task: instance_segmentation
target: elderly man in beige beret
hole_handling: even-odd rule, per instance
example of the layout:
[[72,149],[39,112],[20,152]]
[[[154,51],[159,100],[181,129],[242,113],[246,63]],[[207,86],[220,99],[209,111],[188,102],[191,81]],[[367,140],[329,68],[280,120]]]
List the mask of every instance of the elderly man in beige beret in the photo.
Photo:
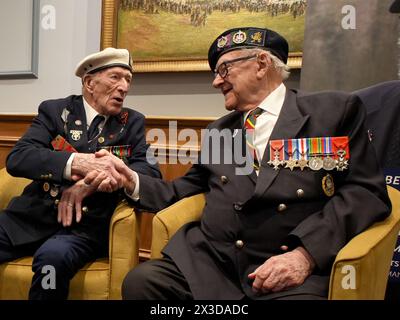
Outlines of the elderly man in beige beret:
[[[155,177],[161,177],[158,167],[147,162],[146,155],[147,147],[144,132],[144,115],[123,106],[132,80],[132,62],[129,52],[124,49],[108,48],[102,51],[89,55],[78,64],[75,74],[82,79],[82,95],[74,95],[61,99],[44,101],[39,107],[38,113],[29,129],[12,150],[7,159],[7,171],[14,176],[27,178],[33,181],[20,196],[13,199],[8,206],[0,215],[0,264],[27,255],[33,255],[33,270],[34,274],[29,295],[29,299],[67,299],[70,280],[81,267],[88,262],[107,254],[109,221],[118,201],[124,196],[132,193],[129,180],[131,169]],[[44,289],[41,284],[46,273],[42,273],[43,267],[49,265],[54,266],[56,273],[56,284],[54,289]],[[97,188],[101,183],[105,192],[97,192]],[[92,184],[85,184],[83,177]]]

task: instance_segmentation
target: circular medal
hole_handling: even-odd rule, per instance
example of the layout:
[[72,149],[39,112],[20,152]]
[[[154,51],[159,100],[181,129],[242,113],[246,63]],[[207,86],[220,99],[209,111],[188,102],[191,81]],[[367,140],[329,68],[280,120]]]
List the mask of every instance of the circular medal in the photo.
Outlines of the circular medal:
[[323,169],[330,171],[336,168],[336,161],[332,157],[328,156],[323,159]]
[[310,169],[317,171],[323,168],[323,160],[321,158],[317,157],[311,157],[309,160],[309,161],[308,165]]
[[328,174],[322,178],[322,188],[326,196],[330,197],[334,195],[335,190],[334,188],[334,184],[333,177],[329,174]]
[[100,137],[99,136],[98,141],[100,144],[104,143],[105,140],[104,137]]

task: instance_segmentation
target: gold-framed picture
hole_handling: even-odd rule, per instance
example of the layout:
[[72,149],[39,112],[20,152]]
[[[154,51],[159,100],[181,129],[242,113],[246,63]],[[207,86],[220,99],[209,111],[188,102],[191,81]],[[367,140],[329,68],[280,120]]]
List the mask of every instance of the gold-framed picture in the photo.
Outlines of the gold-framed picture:
[[212,41],[221,33],[229,28],[240,27],[266,27],[278,32],[288,40],[290,50],[288,63],[291,68],[301,68],[305,22],[306,0],[103,0],[102,7],[102,21],[101,44],[102,48],[110,47],[125,48],[129,50],[133,58],[136,72],[154,72],[209,71],[207,56],[208,49]]

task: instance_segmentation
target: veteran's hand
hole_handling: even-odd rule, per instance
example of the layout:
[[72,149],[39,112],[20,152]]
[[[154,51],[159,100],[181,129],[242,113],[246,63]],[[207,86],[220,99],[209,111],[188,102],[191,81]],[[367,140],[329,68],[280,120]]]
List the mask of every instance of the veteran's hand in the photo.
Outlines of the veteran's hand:
[[60,201],[58,205],[58,212],[57,221],[65,227],[71,226],[74,213],[77,224],[81,221],[82,215],[82,203],[83,199],[96,192],[98,187],[103,180],[107,179],[106,173],[101,171],[101,172],[94,170],[87,174],[86,178],[87,177],[91,180],[90,184],[86,184],[84,180],[80,180],[70,187],[64,190],[61,197]]
[[[106,179],[98,186],[98,191],[103,192],[113,192],[117,190],[122,187],[128,190],[132,189],[132,193],[135,186],[133,171],[119,158],[111,154],[103,149],[95,153],[95,157],[98,158],[108,157],[113,163],[114,168],[116,169],[120,176],[120,182],[118,186],[112,185],[110,180]],[[91,183],[90,179],[85,178],[85,182],[89,184]]]
[[291,251],[280,255],[274,256],[267,260],[253,272],[248,275],[249,279],[254,279],[252,287],[255,292],[259,294],[263,294],[282,291],[294,287],[301,285],[312,272],[315,266],[315,262],[309,253],[303,248],[303,247],[299,247]]
[[113,190],[106,192],[111,192],[117,190],[123,186],[123,181],[121,176],[120,169],[121,164],[117,161],[115,159],[122,161],[111,154],[105,150],[101,150],[103,151],[99,152],[101,156],[96,156],[95,154],[77,153],[72,161],[71,172],[72,180],[77,181],[86,177],[88,173],[94,170],[100,171],[104,172],[107,176],[108,180],[103,184],[108,184],[109,186],[108,190]]

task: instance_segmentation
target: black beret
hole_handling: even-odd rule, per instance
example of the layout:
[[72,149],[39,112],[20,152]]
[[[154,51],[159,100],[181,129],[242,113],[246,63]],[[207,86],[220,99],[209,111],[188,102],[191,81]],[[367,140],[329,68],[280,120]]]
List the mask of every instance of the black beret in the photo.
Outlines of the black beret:
[[216,38],[210,47],[208,53],[208,60],[211,70],[214,71],[217,62],[220,56],[227,52],[239,49],[252,48],[257,47],[268,50],[280,59],[286,64],[287,62],[289,50],[287,40],[274,31],[268,29],[252,27],[245,27],[241,28],[235,28],[225,31]]
[[389,11],[392,13],[400,13],[400,0],[395,0],[391,5]]

